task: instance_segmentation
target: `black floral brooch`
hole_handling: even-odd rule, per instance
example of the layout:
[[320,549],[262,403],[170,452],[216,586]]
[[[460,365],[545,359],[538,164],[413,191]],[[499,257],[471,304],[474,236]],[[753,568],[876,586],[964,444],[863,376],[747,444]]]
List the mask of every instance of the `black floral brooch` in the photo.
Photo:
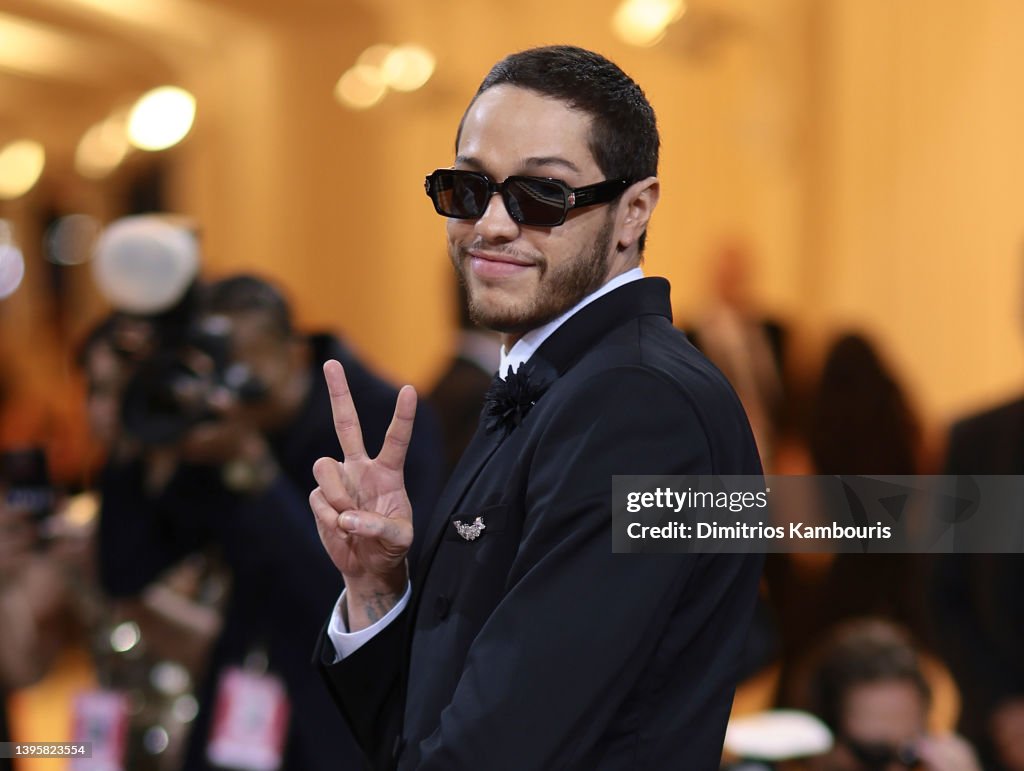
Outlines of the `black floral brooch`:
[[489,433],[500,430],[507,434],[520,425],[532,408],[550,386],[553,379],[541,370],[527,367],[523,364],[517,372],[513,372],[510,365],[505,379],[496,376],[485,395],[483,417],[485,429]]

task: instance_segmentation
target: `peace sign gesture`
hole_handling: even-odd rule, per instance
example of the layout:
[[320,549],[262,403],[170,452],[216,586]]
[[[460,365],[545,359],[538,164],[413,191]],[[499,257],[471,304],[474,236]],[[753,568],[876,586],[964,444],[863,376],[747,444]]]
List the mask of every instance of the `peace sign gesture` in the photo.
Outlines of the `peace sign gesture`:
[[413,538],[410,501],[405,487],[403,468],[412,433],[417,401],[415,390],[409,385],[399,391],[394,415],[377,458],[367,456],[358,417],[342,365],[331,359],[324,366],[336,431],[345,461],[324,457],[316,461],[312,469],[318,486],[309,497],[322,543],[346,582],[349,632],[357,631],[377,621],[393,607],[404,593],[407,581],[406,556]]

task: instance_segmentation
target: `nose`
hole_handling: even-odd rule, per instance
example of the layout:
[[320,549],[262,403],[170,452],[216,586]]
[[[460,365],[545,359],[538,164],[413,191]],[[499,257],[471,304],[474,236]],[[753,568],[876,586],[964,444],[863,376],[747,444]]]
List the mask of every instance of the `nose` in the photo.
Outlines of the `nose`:
[[474,228],[479,235],[489,242],[514,240],[519,235],[519,224],[513,220],[508,211],[500,193],[496,192],[491,195],[484,213],[476,222]]

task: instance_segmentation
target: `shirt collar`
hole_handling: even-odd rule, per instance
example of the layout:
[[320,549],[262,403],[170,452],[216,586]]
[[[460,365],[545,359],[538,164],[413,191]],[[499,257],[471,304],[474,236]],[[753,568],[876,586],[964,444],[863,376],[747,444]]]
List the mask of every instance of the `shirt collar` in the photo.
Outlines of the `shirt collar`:
[[616,276],[596,290],[582,299],[563,314],[542,326],[527,332],[507,352],[504,346],[501,347],[498,375],[504,379],[510,366],[513,372],[517,372],[520,366],[529,359],[544,342],[571,317],[593,301],[628,283],[645,278],[642,271],[638,266]]

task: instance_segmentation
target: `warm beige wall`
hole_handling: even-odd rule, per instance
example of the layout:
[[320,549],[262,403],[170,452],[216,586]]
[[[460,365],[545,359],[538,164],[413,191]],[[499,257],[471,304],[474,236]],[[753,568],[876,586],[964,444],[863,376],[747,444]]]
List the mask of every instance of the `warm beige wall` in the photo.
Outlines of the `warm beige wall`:
[[808,197],[808,269],[819,292],[810,299],[814,315],[833,323],[857,323],[878,334],[931,415],[943,418],[1019,387],[1022,383],[1020,250],[1024,229],[1019,190],[1024,173],[1024,51],[1019,44],[1024,28],[1024,6],[1014,0],[986,0],[969,4],[878,0],[820,3],[814,25],[816,60],[817,151],[813,161],[815,194]]

